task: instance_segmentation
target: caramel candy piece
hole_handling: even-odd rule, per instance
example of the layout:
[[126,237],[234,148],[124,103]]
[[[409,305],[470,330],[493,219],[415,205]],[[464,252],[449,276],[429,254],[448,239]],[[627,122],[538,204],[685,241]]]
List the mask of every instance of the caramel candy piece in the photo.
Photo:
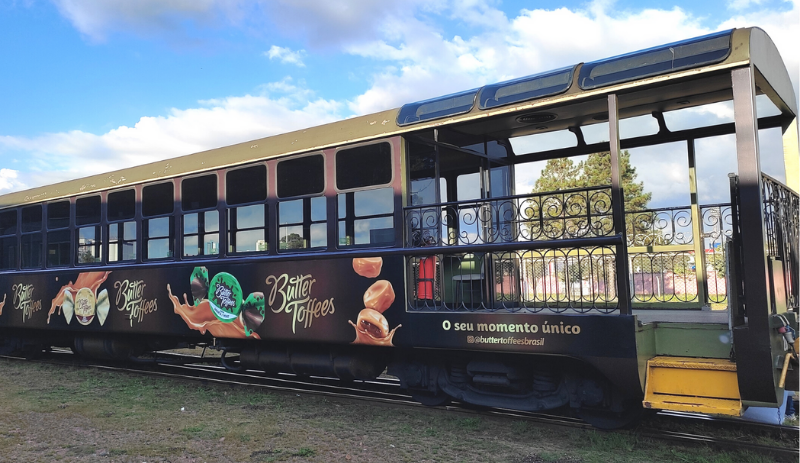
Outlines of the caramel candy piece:
[[382,313],[389,308],[395,299],[395,293],[392,284],[386,280],[379,280],[369,287],[363,298],[365,307],[373,309],[378,312]]
[[399,325],[393,329],[389,330],[388,322],[382,314],[370,308],[365,308],[360,312],[356,323],[348,322],[355,328],[356,334],[356,338],[352,344],[363,344],[381,346],[393,346],[392,342],[394,334],[402,325]]
[[356,273],[367,278],[375,278],[380,274],[382,266],[382,257],[375,257],[373,258],[353,258],[353,267]]

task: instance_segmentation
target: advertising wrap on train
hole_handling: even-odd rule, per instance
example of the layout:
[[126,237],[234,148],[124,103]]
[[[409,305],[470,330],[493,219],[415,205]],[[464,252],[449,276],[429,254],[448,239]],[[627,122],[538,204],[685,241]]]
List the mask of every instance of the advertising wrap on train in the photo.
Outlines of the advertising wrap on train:
[[221,265],[211,262],[203,266],[138,267],[99,272],[61,271],[27,275],[2,275],[0,281],[0,326],[10,327],[59,329],[99,333],[106,332],[261,339],[360,344],[379,346],[406,346],[503,351],[578,353],[626,358],[635,357],[634,319],[625,316],[482,312],[424,312],[406,311],[403,257],[349,258]]

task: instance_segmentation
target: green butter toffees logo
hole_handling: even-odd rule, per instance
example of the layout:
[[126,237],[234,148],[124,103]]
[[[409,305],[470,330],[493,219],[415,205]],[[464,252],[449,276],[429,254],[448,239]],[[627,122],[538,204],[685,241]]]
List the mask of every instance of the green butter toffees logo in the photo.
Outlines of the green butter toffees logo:
[[225,272],[220,272],[210,281],[208,292],[208,299],[215,317],[221,321],[226,323],[230,323],[238,317],[241,309],[242,301],[242,291],[240,285],[234,276]]

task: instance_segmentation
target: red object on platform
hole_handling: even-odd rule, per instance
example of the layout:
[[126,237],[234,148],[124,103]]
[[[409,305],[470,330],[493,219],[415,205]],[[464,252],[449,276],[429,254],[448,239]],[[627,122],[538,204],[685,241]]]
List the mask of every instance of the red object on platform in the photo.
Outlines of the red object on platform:
[[437,257],[435,256],[428,256],[420,259],[417,295],[417,299],[433,299],[433,284],[435,276],[435,272]]

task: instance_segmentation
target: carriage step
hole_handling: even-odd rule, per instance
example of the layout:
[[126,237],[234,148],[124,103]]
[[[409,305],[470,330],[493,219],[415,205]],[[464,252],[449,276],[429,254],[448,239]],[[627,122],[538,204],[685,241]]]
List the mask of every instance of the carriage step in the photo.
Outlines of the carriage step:
[[659,356],[648,361],[645,394],[643,404],[645,408],[734,416],[740,416],[743,410],[738,385],[736,364],[727,359],[711,359]]

